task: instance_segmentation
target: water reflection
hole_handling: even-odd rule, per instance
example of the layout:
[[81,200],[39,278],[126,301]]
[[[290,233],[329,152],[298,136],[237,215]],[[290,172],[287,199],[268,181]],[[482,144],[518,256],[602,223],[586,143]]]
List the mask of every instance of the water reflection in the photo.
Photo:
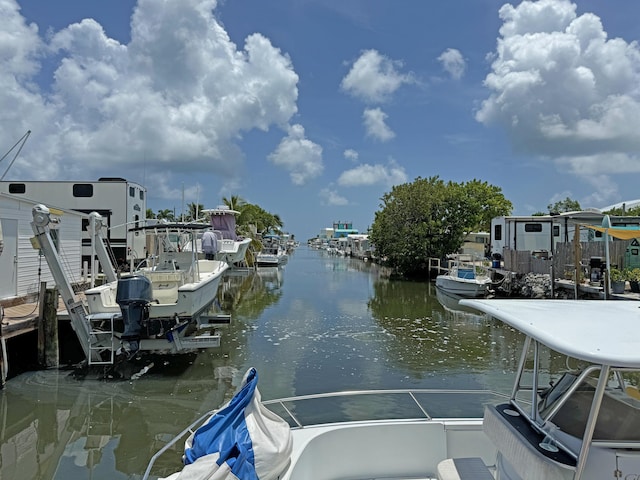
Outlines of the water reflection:
[[[387,271],[380,266],[355,259],[327,255],[320,251],[300,247],[284,267],[238,272],[225,276],[211,313],[231,314],[231,324],[220,327],[222,338],[220,347],[189,356],[167,357],[156,360],[152,369],[136,381],[112,382],[74,379],[62,371],[33,372],[11,379],[0,395],[0,477],[18,479],[140,478],[150,458],[163,443],[208,410],[231,398],[248,367],[255,367],[260,375],[260,389],[265,399],[338,390],[441,387],[509,390],[521,343],[519,334],[485,317],[443,307],[432,284],[389,280]],[[162,459],[157,474],[169,474],[179,469],[180,452]],[[342,406],[350,412],[356,407]]]

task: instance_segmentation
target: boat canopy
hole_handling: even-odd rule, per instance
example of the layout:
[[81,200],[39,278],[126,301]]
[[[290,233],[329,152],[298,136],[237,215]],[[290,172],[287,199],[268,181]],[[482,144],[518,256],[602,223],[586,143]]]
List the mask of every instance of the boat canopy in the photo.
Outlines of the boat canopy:
[[506,299],[460,299],[460,305],[471,307],[491,315],[559,353],[584,361],[621,368],[640,368],[640,338],[635,333],[640,323],[640,306],[638,302],[618,300],[604,301],[592,300]]
[[214,209],[206,209],[202,212],[210,215],[210,223],[214,230],[222,234],[222,239],[228,239],[237,241],[236,228],[236,215],[240,213],[240,212],[233,210],[226,206],[219,206]]

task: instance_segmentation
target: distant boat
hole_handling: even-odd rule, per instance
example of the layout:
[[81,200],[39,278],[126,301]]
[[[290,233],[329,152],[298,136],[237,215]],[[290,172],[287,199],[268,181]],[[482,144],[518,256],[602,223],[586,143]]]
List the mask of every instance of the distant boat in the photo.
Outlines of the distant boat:
[[236,217],[241,212],[231,209],[225,205],[220,205],[213,209],[206,209],[201,211],[210,216],[210,223],[217,238],[218,248],[215,259],[227,262],[231,268],[242,265],[245,260],[247,250],[252,240],[249,238],[239,238],[236,232]]
[[446,272],[436,277],[436,286],[451,294],[469,298],[483,297],[489,294],[492,283],[488,270],[481,261],[475,260],[470,255],[456,255],[453,259],[449,260],[449,266]]
[[257,255],[255,261],[257,267],[277,267],[286,264],[288,261],[288,255],[286,250],[280,241],[279,237],[275,236],[267,236],[264,241],[262,250]]

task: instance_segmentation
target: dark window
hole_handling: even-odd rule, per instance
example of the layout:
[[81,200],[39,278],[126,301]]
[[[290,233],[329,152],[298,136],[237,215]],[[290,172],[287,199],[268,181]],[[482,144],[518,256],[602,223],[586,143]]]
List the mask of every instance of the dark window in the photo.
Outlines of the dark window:
[[603,236],[603,232],[599,231],[596,231],[595,233],[595,237],[598,238],[602,238]]
[[85,218],[84,217],[81,221],[82,225],[81,226],[81,230],[84,231],[89,231],[89,219]]
[[135,188],[131,186],[129,188],[129,193],[130,197],[135,197]]
[[134,217],[135,224],[135,228],[138,228],[139,226],[139,217],[140,219],[139,215],[136,214]]
[[496,241],[502,240],[502,225],[495,225],[494,230],[494,240],[498,240]]
[[560,235],[560,230],[559,225],[554,225],[553,228],[553,236],[555,237],[559,237]]
[[140,190],[139,195],[140,200],[144,200],[144,194],[143,190]]
[[93,185],[89,184],[74,184],[73,187],[73,196],[76,197],[92,197],[93,195]]
[[525,226],[525,232],[542,232],[542,224],[540,223],[526,223]]
[[9,184],[9,193],[12,194],[24,194],[26,191],[26,185],[23,183],[13,183]]

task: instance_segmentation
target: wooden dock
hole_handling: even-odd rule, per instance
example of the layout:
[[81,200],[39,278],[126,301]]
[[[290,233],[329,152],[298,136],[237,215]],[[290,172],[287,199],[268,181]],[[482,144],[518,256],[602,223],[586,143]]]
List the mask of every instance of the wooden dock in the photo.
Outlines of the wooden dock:
[[[36,299],[36,301],[24,303],[3,308],[3,315],[0,333],[0,338],[9,339],[16,336],[37,330],[39,317],[39,303]],[[66,311],[65,305],[60,297],[59,301],[58,310],[61,313]]]

